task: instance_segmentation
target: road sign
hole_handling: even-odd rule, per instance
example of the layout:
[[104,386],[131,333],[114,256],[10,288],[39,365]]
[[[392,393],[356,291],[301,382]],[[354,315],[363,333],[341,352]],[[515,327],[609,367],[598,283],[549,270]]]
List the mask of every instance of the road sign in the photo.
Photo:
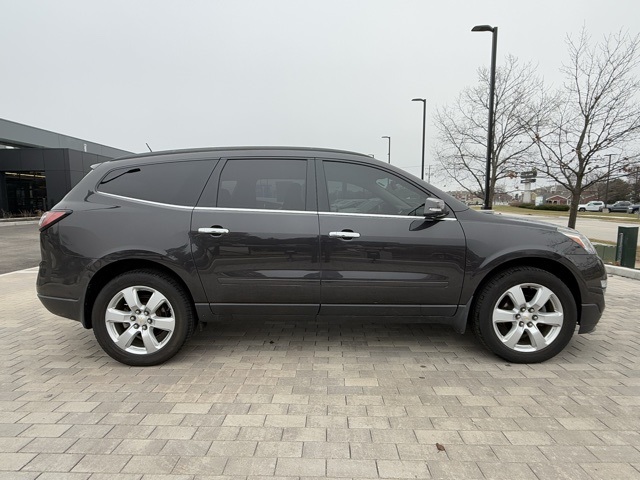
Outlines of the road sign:
[[526,184],[535,183],[536,181],[536,179],[534,178],[526,178],[528,179],[523,179],[521,180],[521,184]]
[[537,172],[536,170],[532,170],[534,171],[521,172],[520,176],[524,179],[537,177]]

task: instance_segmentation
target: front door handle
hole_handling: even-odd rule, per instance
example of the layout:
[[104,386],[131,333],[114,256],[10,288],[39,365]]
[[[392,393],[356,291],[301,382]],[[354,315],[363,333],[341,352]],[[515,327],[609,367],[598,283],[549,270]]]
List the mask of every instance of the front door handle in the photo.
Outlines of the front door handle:
[[210,228],[202,227],[198,229],[198,233],[200,233],[216,235],[228,234],[229,233],[229,229],[225,228],[216,228],[212,227]]
[[333,237],[345,239],[359,238],[361,233],[349,231],[341,231],[339,232],[329,232],[329,237]]

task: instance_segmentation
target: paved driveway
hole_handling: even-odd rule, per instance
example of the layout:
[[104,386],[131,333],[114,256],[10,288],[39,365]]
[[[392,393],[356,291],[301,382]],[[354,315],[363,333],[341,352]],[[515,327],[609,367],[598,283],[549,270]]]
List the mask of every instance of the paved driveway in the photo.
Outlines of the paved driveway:
[[639,284],[631,279],[610,278],[609,306],[595,334],[575,337],[563,354],[541,365],[510,365],[483,351],[471,335],[460,336],[441,326],[397,325],[342,321],[298,322],[290,320],[217,324],[196,335],[175,359],[160,367],[132,368],[113,362],[100,351],[91,332],[46,312],[35,298],[33,271],[0,276],[0,479],[139,479],[378,478],[613,479],[640,478],[640,324],[631,294],[638,296]]
[[30,224],[12,225],[0,225],[0,274],[37,266],[41,260],[40,255],[39,232],[37,223],[28,223]]

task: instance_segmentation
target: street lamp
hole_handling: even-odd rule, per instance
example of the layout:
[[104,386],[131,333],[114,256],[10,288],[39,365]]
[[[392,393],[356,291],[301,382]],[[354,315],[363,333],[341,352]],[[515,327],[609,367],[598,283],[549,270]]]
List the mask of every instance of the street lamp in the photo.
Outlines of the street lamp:
[[423,108],[422,143],[422,162],[421,175],[421,179],[424,180],[425,160],[425,145],[426,123],[426,99],[420,98],[415,98],[411,101],[418,101],[423,103]]
[[614,154],[606,154],[602,156],[608,157],[608,164],[607,177],[605,191],[605,200],[604,198],[605,207],[607,206],[608,202],[609,183],[611,172],[611,158]]
[[472,32],[492,32],[492,48],[490,74],[489,111],[487,145],[486,172],[485,185],[485,196],[483,210],[491,210],[492,206],[490,202],[490,196],[489,192],[490,186],[491,164],[493,151],[493,141],[495,124],[494,111],[494,101],[496,61],[498,27],[492,27],[489,25],[477,25],[472,28]]
[[380,138],[384,138],[388,139],[388,161],[389,165],[391,163],[390,161],[391,143],[391,137],[389,136],[383,136]]

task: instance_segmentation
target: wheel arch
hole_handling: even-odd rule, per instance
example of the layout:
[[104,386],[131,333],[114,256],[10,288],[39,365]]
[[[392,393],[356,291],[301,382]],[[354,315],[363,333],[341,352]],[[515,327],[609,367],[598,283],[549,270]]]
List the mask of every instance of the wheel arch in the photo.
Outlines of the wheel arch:
[[478,294],[491,279],[500,273],[511,268],[518,267],[532,267],[547,271],[561,279],[570,290],[574,298],[579,319],[580,318],[582,301],[581,292],[579,285],[575,277],[569,268],[557,261],[548,258],[538,257],[525,257],[527,258],[510,259],[496,266],[486,273],[474,289],[472,300],[468,313],[467,321],[469,320],[476,307]]
[[[97,296],[101,289],[112,279],[123,273],[130,271],[143,269],[152,270],[162,273],[170,277],[179,284],[193,305],[195,305],[192,294],[185,282],[178,274],[165,265],[151,260],[143,259],[123,259],[107,264],[94,273],[87,287],[84,300],[82,322],[83,326],[88,329],[92,329],[92,309]],[[198,315],[194,312],[196,323],[198,323]]]

